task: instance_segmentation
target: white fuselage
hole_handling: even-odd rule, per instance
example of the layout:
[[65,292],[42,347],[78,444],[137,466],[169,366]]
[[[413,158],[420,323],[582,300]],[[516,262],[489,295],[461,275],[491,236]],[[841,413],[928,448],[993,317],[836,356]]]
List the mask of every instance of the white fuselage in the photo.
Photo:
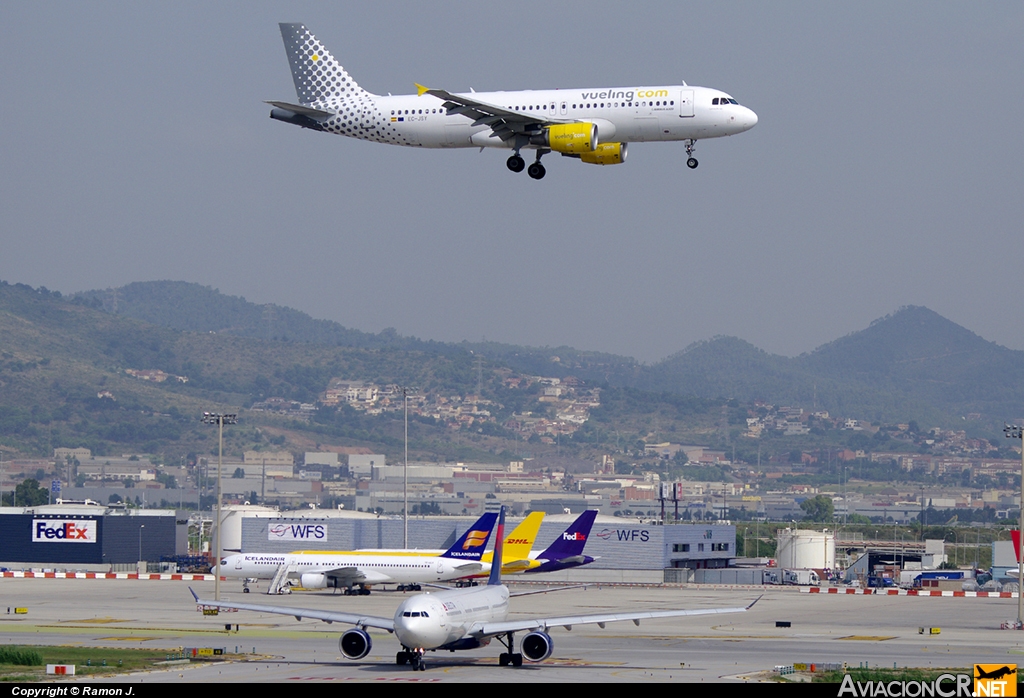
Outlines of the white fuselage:
[[[505,621],[508,614],[509,590],[504,584],[419,594],[411,597],[400,604],[394,616],[395,635],[405,648],[427,650],[439,648],[462,639],[467,636],[476,624]],[[486,639],[480,644],[486,644]]]
[[335,570],[357,569],[366,575],[368,583],[389,583],[406,584],[448,581],[467,576],[467,572],[457,570],[465,561],[440,557],[425,557],[414,555],[394,555],[280,554],[257,554],[249,553],[225,557],[224,565],[218,566],[218,573],[223,577],[246,579],[274,579],[282,565],[289,566],[288,578],[300,578],[304,575],[325,574]]
[[[734,135],[750,129],[757,123],[757,114],[744,106],[730,102],[727,94],[717,89],[677,85],[652,87],[572,89],[502,92],[475,92],[464,96],[512,112],[519,113],[548,122],[591,122],[597,125],[599,143],[696,140]],[[431,148],[486,147],[514,148],[514,140],[504,141],[495,136],[487,124],[474,125],[473,118],[460,114],[450,114],[442,107],[444,100],[429,94],[386,96],[364,94],[362,104],[324,122],[325,131],[362,139],[407,146]]]

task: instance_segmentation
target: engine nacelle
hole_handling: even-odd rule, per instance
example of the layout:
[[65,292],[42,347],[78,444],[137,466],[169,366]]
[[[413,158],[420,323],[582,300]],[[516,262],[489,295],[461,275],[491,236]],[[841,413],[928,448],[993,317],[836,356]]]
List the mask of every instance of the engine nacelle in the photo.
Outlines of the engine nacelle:
[[521,645],[522,655],[531,662],[539,662],[548,658],[551,654],[553,650],[553,640],[547,633],[539,631],[535,631],[526,635],[523,639]]
[[321,573],[305,573],[300,576],[300,587],[307,589],[314,589],[327,588],[328,582],[326,575]]
[[579,154],[594,151],[598,144],[598,128],[594,123],[574,122],[565,124],[556,124],[546,127],[544,137],[544,144],[556,152],[570,154]]
[[582,162],[593,164],[605,165],[620,164],[626,160],[627,152],[627,143],[622,143],[614,142],[612,143],[602,143],[598,145],[596,149],[591,152],[582,152],[579,156]]
[[339,639],[339,648],[344,657],[349,659],[356,660],[364,658],[372,649],[372,641],[369,635],[363,630],[359,628],[354,628],[345,632]]

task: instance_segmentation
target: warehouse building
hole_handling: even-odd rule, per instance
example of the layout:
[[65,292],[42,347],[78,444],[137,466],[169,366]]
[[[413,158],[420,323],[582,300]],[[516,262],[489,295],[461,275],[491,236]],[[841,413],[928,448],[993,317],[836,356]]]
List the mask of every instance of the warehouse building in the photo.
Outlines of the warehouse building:
[[102,566],[136,564],[139,560],[157,562],[163,557],[187,554],[187,517],[177,517],[174,510],[147,510],[105,506],[93,503],[0,508],[0,538],[3,542],[0,558],[5,566],[34,565],[63,567],[70,566]]
[[[591,581],[634,581],[661,582],[667,578],[666,569],[702,569],[727,567],[736,556],[736,531],[733,525],[692,524],[664,525],[641,523],[616,517],[598,516],[585,547],[585,555],[597,558],[595,562],[571,571],[566,578]],[[402,548],[404,525],[401,517],[348,517],[335,512],[319,518],[312,511],[301,516],[284,512],[277,516],[244,517],[241,522],[241,551],[247,553],[286,553],[302,550],[344,550]],[[475,521],[475,517],[416,517],[409,522],[409,547],[427,550],[446,549]],[[560,514],[545,518],[533,548],[539,552],[552,543],[578,515]],[[511,530],[519,521],[510,519],[505,530]]]

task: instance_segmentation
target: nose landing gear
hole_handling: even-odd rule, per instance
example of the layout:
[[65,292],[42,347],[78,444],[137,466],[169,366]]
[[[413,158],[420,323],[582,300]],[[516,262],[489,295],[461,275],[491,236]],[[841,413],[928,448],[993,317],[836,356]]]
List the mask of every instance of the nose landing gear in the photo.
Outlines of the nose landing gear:
[[687,166],[691,169],[696,169],[698,166],[698,160],[692,156],[695,146],[696,140],[691,139],[687,141],[685,148],[688,156],[689,156],[686,162]]

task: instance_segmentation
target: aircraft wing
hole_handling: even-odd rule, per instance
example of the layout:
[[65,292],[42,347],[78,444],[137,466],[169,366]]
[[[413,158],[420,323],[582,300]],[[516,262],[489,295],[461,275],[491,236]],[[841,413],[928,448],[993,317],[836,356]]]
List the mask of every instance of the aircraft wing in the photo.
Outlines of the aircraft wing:
[[342,585],[347,586],[354,584],[373,584],[390,583],[394,580],[389,576],[372,570],[367,570],[354,566],[348,567],[320,570],[316,572],[323,574],[330,579],[340,581]]
[[294,616],[298,620],[309,618],[323,621],[329,624],[336,622],[363,627],[375,628],[394,632],[394,618],[385,618],[352,613],[348,613],[271,605],[237,603],[226,601],[203,600],[190,588],[197,604],[212,608],[245,610],[257,612]]
[[473,126],[486,125],[490,127],[495,136],[504,141],[512,140],[517,134],[538,132],[544,124],[560,123],[565,120],[539,118],[535,116],[508,110],[501,107],[477,100],[465,95],[454,94],[444,90],[430,89],[417,84],[418,95],[428,94],[444,101],[443,107],[451,114],[462,114],[473,119]]
[[623,612],[517,620],[476,624],[468,634],[477,637],[492,637],[511,632],[546,631],[550,628],[561,626],[570,631],[573,625],[597,624],[603,627],[606,623],[631,620],[638,627],[641,620],[662,618],[745,612],[755,604],[756,600],[745,607],[650,611]]

